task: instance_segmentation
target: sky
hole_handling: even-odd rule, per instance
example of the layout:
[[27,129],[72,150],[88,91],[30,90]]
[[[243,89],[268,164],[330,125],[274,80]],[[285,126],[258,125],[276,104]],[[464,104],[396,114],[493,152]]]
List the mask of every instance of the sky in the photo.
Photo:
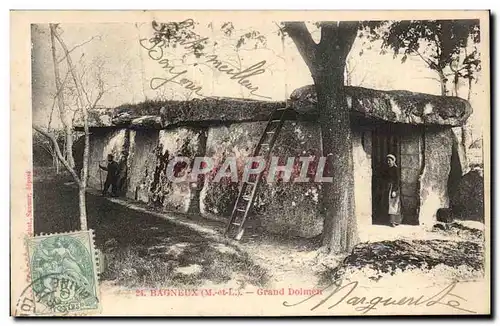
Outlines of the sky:
[[[70,53],[79,73],[85,73],[88,92],[95,96],[95,75],[100,71],[107,91],[98,103],[102,107],[114,107],[127,103],[138,103],[148,99],[167,99],[186,100],[194,96],[182,86],[169,81],[157,89],[150,88],[153,80],[153,88],[180,72],[187,71],[174,80],[185,78],[201,88],[197,93],[207,96],[233,97],[269,100],[285,100],[294,89],[313,83],[310,73],[290,38],[280,39],[278,22],[251,19],[251,25],[244,22],[232,22],[235,28],[232,37],[225,36],[218,28],[223,23],[206,17],[204,21],[198,19],[195,31],[198,35],[208,38],[211,43],[217,42],[217,46],[207,46],[205,55],[197,59],[189,55],[182,59],[186,51],[181,47],[166,49],[161,58],[169,60],[167,69],[157,60],[158,52],[151,53],[140,44],[147,46],[154,31],[149,23],[120,23],[64,24],[60,26],[61,36],[69,49],[88,41]],[[349,55],[348,63],[352,72],[352,85],[383,90],[406,90],[440,95],[440,87],[435,74],[417,57],[410,57],[404,64],[390,53],[384,55],[380,54],[380,43],[366,44],[363,39],[357,38]],[[45,24],[32,25],[32,87],[33,121],[37,124],[47,125],[54,102],[55,86],[49,27]],[[253,88],[259,88],[252,93],[228,75],[213,68],[210,55],[215,56],[229,66],[244,69],[260,63],[263,72],[249,78]],[[471,101],[474,111],[472,122],[474,130],[481,130],[484,113],[489,115],[489,108],[477,105],[479,97],[487,95],[479,92],[482,87],[474,84]],[[259,31],[266,39],[266,46],[254,50],[253,43],[244,44],[237,52],[235,46],[239,36],[250,31]],[[66,75],[67,69],[63,60],[59,63],[62,79]],[[310,25],[313,38],[317,41],[320,34]],[[58,59],[63,58],[61,49],[56,45]],[[54,114],[53,125],[58,126],[58,116]],[[463,86],[464,97],[468,90]]]

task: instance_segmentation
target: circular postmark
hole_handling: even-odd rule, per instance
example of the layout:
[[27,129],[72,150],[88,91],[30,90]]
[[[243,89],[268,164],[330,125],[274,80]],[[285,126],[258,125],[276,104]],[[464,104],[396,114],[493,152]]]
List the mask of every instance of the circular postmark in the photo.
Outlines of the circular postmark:
[[29,239],[28,244],[29,256],[28,260],[30,280],[34,280],[23,290],[16,307],[16,315],[56,315],[77,314],[97,310],[99,306],[96,271],[94,264],[92,247],[88,245],[87,235],[76,234],[59,234]]
[[22,292],[16,304],[14,316],[60,315],[64,316],[70,313],[73,315],[84,312],[90,306],[98,306],[98,298],[89,291],[85,286],[71,276],[61,273],[51,273],[42,276],[32,281]]

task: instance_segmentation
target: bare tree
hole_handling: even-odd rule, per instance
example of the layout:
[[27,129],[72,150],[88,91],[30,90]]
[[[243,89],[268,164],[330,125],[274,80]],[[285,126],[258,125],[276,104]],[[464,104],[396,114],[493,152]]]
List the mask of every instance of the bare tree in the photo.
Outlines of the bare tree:
[[354,61],[351,56],[346,61],[345,71],[344,74],[345,86],[361,86],[364,82],[366,78],[368,75],[368,71],[365,72],[360,80],[355,83],[353,83],[353,77],[359,62],[360,61]]
[[[57,157],[55,149],[53,146],[52,142],[42,135],[36,132],[33,136],[33,145],[41,148],[51,156],[52,160],[52,167],[56,169],[56,174],[60,174],[60,162]],[[54,110],[56,106],[57,95],[58,94],[54,95],[53,102],[49,116],[49,119],[46,130],[49,132],[53,131],[57,140],[60,142],[63,138],[63,148],[65,148],[65,131],[56,129],[52,130],[52,123],[54,114]]]
[[[82,230],[87,230],[86,193],[88,174],[89,150],[89,139],[88,110],[96,108],[97,104],[107,90],[104,86],[103,75],[103,65],[96,65],[97,70],[94,75],[95,80],[92,84],[85,79],[88,69],[82,69],[83,73],[79,74],[71,58],[71,54],[80,44],[69,50],[58,31],[58,24],[50,24],[52,52],[56,74],[56,92],[60,110],[65,112],[61,114],[65,119],[64,123],[66,136],[66,149],[67,153],[66,158],[62,152],[56,138],[53,133],[42,128],[34,125],[33,128],[48,139],[52,143],[56,156],[66,169],[72,176],[79,188],[79,200],[80,224]],[[85,137],[82,169],[79,176],[75,169],[74,160],[72,154],[73,134],[71,122],[75,120],[75,113],[71,114],[71,110],[66,108],[64,94],[65,90],[70,90],[70,95],[74,91],[77,109],[81,114],[84,130]],[[62,61],[66,61],[69,76],[71,76],[71,83],[63,84],[60,78],[59,71],[59,65]],[[61,60],[57,60],[55,41],[56,39],[59,44],[64,54]],[[66,126],[70,126],[71,137],[69,137]],[[93,85],[97,85],[95,90]],[[71,145],[71,149],[67,148]]]
[[[37,132],[33,134],[33,148],[37,148],[42,150],[50,156],[52,160],[52,167],[56,169],[56,174],[60,174],[60,162],[58,158],[54,147],[52,142],[41,134]],[[55,138],[61,143],[61,139],[64,138],[63,131],[59,130],[54,130],[53,133]],[[35,149],[33,153],[35,160],[35,154]],[[39,156],[42,153],[38,153]]]
[[[55,42],[56,24],[50,24],[51,52],[53,61],[55,78],[56,90],[55,98],[57,101],[59,112],[60,119],[65,133],[65,146],[64,150],[66,159],[70,167],[74,167],[74,160],[72,156],[72,151],[73,137],[72,126],[70,122],[70,117],[66,108],[65,99],[63,89],[63,82],[60,77],[58,61],[56,51]],[[66,81],[66,77],[64,81]]]

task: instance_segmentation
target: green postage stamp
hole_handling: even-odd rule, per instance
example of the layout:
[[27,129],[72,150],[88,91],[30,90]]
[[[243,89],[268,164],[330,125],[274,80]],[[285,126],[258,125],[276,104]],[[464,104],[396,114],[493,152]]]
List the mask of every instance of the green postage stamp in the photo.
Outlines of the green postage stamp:
[[93,241],[93,231],[89,230],[69,233],[62,233],[38,236],[27,239],[28,255],[31,280],[30,284],[34,306],[34,315],[48,314],[53,315],[65,315],[86,313],[99,310],[99,299],[97,265],[97,258]]

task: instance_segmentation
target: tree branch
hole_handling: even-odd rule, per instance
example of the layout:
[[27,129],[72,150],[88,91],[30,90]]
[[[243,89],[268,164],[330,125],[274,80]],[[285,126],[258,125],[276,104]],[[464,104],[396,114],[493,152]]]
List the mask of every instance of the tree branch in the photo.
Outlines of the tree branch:
[[[86,89],[85,88],[85,87],[80,88],[82,89],[82,91],[84,94],[88,104],[89,106],[91,103],[91,94],[90,97]],[[82,78],[81,80],[80,78],[80,84],[81,82]]]
[[[84,104],[80,88],[81,86],[76,75],[75,68],[71,59],[71,56],[68,52],[67,47],[61,37],[55,31],[54,35],[58,42],[59,42],[65,53],[68,67],[74,81],[78,99],[80,103],[82,115],[84,126],[85,138],[83,159],[83,163],[81,181],[79,184],[80,189],[85,189],[87,185],[88,177],[89,151],[90,143],[87,106]],[[82,229],[86,230],[86,220],[82,220]],[[101,82],[99,87],[103,88],[103,84]]]
[[50,146],[52,143],[46,145],[43,141],[39,141],[41,142],[38,142],[38,146],[39,146],[43,149],[53,157],[55,154],[55,150],[54,152],[51,146]]
[[284,38],[285,36],[286,31],[285,31],[283,27],[282,27],[275,21],[272,22],[278,27],[278,28],[281,33],[281,38]]
[[98,94],[92,105],[89,107],[92,109],[94,109],[99,101],[102,97],[106,91],[106,90],[103,89],[105,88],[100,87],[99,93]]
[[413,50],[413,52],[417,54],[429,67],[429,68],[433,70],[437,70],[438,65],[429,59],[427,59],[417,50]]
[[55,36],[56,32],[57,24],[49,24],[50,29],[51,45],[51,50],[52,58],[54,66],[54,71],[56,90],[56,95],[61,122],[65,128],[68,128],[67,122],[67,118],[65,110],[65,102],[64,97],[63,86],[61,82],[58,65],[56,61],[56,57]]
[[[59,160],[64,166],[66,169],[72,176],[79,186],[81,182],[80,179],[73,168],[71,168],[69,164],[64,158],[64,157],[61,152],[59,146],[55,137],[51,134],[45,131],[41,128],[34,125],[32,127],[38,132],[43,135],[51,141],[53,145],[56,155]],[[68,155],[72,155],[70,152]]]
[[73,115],[72,122],[74,126],[75,124],[75,122],[77,117],[77,113],[79,113],[79,110],[75,110],[73,111]]
[[[277,57],[283,60],[285,60],[285,58],[277,53],[277,52],[272,49],[271,49],[266,46],[262,47],[261,46],[258,50],[266,50],[270,51]],[[257,50],[254,49],[239,49],[239,51],[249,52],[253,52]]]
[[437,57],[441,57],[442,55],[442,51],[441,51],[443,44],[439,36],[440,34],[441,33],[437,33],[433,36],[435,37],[435,41]]
[[350,52],[356,38],[358,34],[359,25],[360,25],[358,21],[342,21],[339,23],[340,35],[343,44],[347,45],[340,49],[344,50],[343,57],[346,58]]
[[362,76],[364,77],[358,82],[357,82],[356,86],[362,86],[362,85],[366,79],[366,78],[368,75],[368,73],[366,73]]
[[456,70],[452,68],[451,64],[450,63],[449,67],[452,72],[453,73],[444,74],[447,76],[452,76],[462,71],[467,69],[467,67],[465,67],[465,66],[459,69],[456,69]]
[[333,46],[332,42],[333,43],[341,45],[337,50],[343,50],[343,56],[346,57],[350,51],[358,32],[359,25],[359,21],[343,21],[339,22],[321,22],[321,38],[319,46],[325,50],[326,49]]
[[317,50],[317,46],[313,39],[304,22],[284,22],[284,29],[292,39],[298,50],[301,56],[312,73],[316,70],[314,62],[315,62]]
[[331,42],[336,40],[339,36],[338,34],[339,26],[339,22],[333,21],[327,21],[325,22],[321,22],[320,25],[320,41],[318,45],[319,47],[323,47],[324,48],[325,46],[332,45]]
[[86,44],[91,42],[93,39],[98,38],[100,39],[100,36],[92,36],[90,39],[80,44],[78,44],[75,46],[64,55],[64,57],[63,57],[56,62],[59,63],[60,63],[66,59],[67,55],[68,55],[75,50],[80,47]]
[[54,36],[59,43],[63,49],[65,53],[65,60],[66,58],[68,64],[68,68],[73,78],[79,101],[82,108],[82,110],[85,105],[82,98],[82,96],[80,90],[80,86],[78,82],[74,68],[75,68],[73,64],[66,45],[63,41],[60,36],[54,28]]
[[346,61],[346,66],[349,66],[347,70],[347,72],[351,74],[355,71],[357,66],[359,63],[359,61],[356,61],[354,65],[353,65]]
[[422,79],[429,79],[434,80],[440,82],[441,82],[438,78],[432,77],[422,77]]

